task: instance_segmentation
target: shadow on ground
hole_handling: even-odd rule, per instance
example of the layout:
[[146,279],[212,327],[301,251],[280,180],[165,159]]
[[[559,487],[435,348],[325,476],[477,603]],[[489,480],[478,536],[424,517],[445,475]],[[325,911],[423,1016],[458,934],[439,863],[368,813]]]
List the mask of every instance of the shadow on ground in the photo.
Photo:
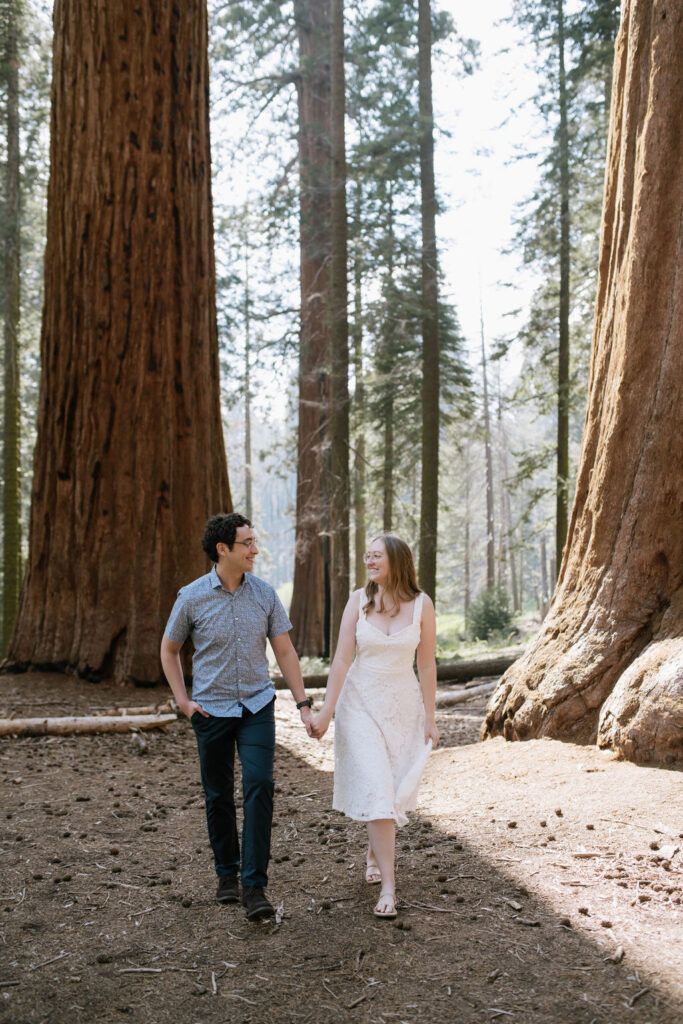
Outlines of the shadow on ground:
[[[374,919],[370,911],[377,892],[363,883],[364,828],[331,811],[332,777],[281,746],[278,750],[276,808],[270,892],[283,917],[279,925],[248,925],[241,908],[216,906],[193,734],[183,720],[166,734],[148,734],[142,754],[139,742],[123,736],[6,740],[0,753],[4,816],[0,924],[0,1017],[15,1024],[135,1021],[144,1024],[175,1022],[377,1022],[488,1021],[671,1024],[681,1019],[683,1003],[636,971],[630,961],[606,962],[604,947],[589,941],[548,905],[458,837],[458,828],[441,829],[419,815],[398,836],[399,918],[394,924]],[[135,703],[140,694],[110,690],[67,681],[69,696],[55,678],[39,697],[71,712],[116,702]],[[32,713],[30,679],[10,676],[13,695]],[[3,680],[5,704],[11,691]]]

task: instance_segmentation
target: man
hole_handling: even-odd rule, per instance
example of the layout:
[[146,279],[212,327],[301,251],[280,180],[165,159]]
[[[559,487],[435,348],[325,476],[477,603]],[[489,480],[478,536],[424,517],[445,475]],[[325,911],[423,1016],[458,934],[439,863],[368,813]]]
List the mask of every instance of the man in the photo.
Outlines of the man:
[[[309,736],[311,732],[311,701],[306,698],[299,662],[287,632],[293,627],[273,587],[251,574],[258,548],[250,520],[237,513],[216,515],[207,522],[201,547],[215,564],[210,572],[181,589],[170,616],[161,645],[161,664],[180,710],[191,720],[197,739],[209,837],[218,878],[217,899],[223,903],[237,903],[239,896],[240,848],[237,833],[234,793],[234,749],[236,744],[242,767],[243,817],[241,862],[242,902],[250,921],[273,917],[274,910],[265,893],[273,811],[274,707],[275,691],[268,673],[265,643],[268,638],[285,681],[291,691]],[[188,636],[194,642],[192,699],[188,699],[179,653]]]

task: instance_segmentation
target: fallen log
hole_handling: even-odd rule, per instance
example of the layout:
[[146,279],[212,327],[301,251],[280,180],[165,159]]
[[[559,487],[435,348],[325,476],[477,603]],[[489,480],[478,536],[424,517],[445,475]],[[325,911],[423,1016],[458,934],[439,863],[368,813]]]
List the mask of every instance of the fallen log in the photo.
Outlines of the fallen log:
[[436,698],[436,704],[437,708],[447,707],[463,703],[478,695],[485,695],[491,693],[496,687],[499,681],[495,680],[480,685],[471,687],[456,693],[437,693]]
[[[499,678],[524,653],[522,649],[514,653],[488,655],[477,658],[437,664],[437,685],[464,683],[474,679],[492,677]],[[327,673],[304,675],[304,683],[307,688],[325,688],[327,681]],[[281,676],[273,674],[272,679],[276,689],[283,689],[287,686]]]
[[68,735],[73,734],[113,733],[134,732],[158,728],[164,728],[177,720],[176,714],[157,714],[129,715],[122,716],[95,716],[46,718],[0,719],[0,736]]
[[520,657],[523,651],[513,653],[493,655],[459,661],[437,664],[437,683],[443,685],[450,683],[465,683],[473,679],[489,677],[500,677]]

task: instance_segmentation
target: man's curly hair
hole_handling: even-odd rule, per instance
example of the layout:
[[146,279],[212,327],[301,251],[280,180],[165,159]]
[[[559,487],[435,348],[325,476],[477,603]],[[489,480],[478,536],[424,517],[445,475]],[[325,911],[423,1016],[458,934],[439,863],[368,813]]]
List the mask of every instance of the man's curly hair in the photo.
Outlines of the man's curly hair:
[[229,550],[233,548],[235,540],[237,529],[244,526],[252,527],[252,522],[240,513],[217,514],[207,521],[202,541],[202,547],[206,554],[216,564],[219,559],[216,545],[220,542],[226,544]]

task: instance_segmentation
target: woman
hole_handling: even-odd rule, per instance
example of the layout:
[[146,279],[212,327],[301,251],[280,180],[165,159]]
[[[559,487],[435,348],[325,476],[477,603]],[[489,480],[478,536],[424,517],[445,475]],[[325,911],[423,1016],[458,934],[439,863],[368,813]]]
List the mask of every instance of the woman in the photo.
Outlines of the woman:
[[[407,544],[390,532],[376,537],[365,556],[369,580],[365,588],[353,592],[344,611],[336,652],[329,675],[324,703],[312,722],[313,736],[323,737],[335,712],[335,766],[333,807],[354,819],[368,822],[367,883],[381,883],[380,896],[373,913],[380,918],[396,918],[395,879],[395,826],[407,824],[406,811],[416,808],[417,790],[429,750],[438,743],[439,735],[435,722],[436,665],[435,660],[436,623],[433,602],[418,588],[412,554]],[[419,683],[412,668],[416,649]]]

